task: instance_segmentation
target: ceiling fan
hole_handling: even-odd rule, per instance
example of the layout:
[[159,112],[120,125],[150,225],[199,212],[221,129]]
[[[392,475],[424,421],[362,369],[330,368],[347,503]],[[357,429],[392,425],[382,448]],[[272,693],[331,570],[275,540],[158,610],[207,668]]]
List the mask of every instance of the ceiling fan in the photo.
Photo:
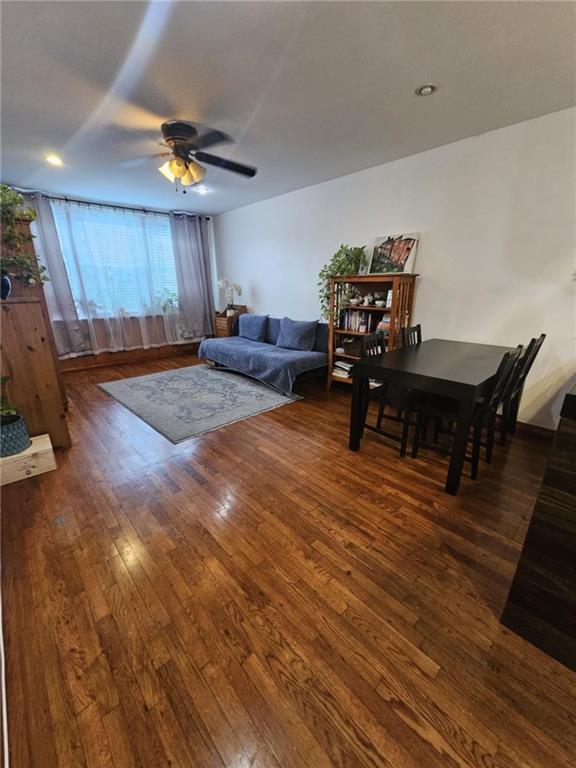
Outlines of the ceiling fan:
[[177,120],[168,120],[161,125],[161,129],[163,140],[162,144],[171,150],[127,161],[123,164],[133,165],[152,158],[165,157],[169,158],[158,170],[170,181],[183,186],[192,186],[200,183],[206,174],[206,169],[201,163],[218,167],[251,178],[256,175],[258,169],[204,152],[204,148],[233,140],[223,132],[213,129],[206,129],[187,121]]

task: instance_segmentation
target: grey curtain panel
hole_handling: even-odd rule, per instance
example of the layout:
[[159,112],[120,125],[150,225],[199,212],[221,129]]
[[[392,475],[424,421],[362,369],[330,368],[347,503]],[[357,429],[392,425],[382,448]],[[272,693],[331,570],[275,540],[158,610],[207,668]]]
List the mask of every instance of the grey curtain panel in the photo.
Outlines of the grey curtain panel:
[[197,337],[203,337],[212,333],[214,307],[213,300],[208,230],[208,218],[201,216],[195,216],[179,213],[170,213],[170,219],[181,313],[190,333]]

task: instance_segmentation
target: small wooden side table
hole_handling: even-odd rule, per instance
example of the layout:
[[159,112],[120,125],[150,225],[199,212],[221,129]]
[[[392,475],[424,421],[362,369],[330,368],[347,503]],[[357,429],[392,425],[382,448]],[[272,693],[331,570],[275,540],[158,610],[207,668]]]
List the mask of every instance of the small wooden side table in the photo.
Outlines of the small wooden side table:
[[215,313],[214,318],[214,328],[216,337],[226,337],[231,335],[233,327],[239,315],[247,313],[247,305],[235,305],[236,311],[233,315],[227,316],[225,311]]

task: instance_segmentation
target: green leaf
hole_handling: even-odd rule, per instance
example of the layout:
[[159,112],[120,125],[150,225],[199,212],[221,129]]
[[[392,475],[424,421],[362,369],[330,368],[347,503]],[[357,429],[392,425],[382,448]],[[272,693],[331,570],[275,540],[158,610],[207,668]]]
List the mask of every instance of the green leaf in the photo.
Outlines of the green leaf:
[[329,318],[330,288],[330,278],[334,276],[350,274],[355,276],[366,263],[366,246],[352,246],[341,244],[340,248],[332,257],[329,263],[320,270],[318,286],[322,315],[327,319]]

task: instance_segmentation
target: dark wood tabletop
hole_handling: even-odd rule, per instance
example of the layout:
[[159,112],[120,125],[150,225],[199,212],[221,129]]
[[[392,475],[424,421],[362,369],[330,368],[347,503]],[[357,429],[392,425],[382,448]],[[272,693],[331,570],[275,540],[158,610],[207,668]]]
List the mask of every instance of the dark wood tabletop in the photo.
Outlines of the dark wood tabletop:
[[356,363],[351,371],[352,375],[365,376],[377,379],[379,373],[383,373],[388,381],[395,380],[406,382],[408,376],[414,382],[419,379],[435,380],[441,384],[443,393],[454,384],[458,389],[463,386],[480,387],[495,374],[504,353],[512,350],[508,347],[438,339],[430,339],[414,346],[390,351],[380,357],[367,358]]
[[431,338],[414,346],[390,351],[379,357],[366,358],[356,363],[351,370],[353,385],[349,446],[353,451],[358,451],[363,431],[362,426],[369,378],[391,383],[396,383],[409,388],[453,398],[459,401],[458,418],[446,483],[446,491],[451,494],[457,493],[459,487],[469,430],[472,420],[475,403],[495,375],[505,352],[513,350],[509,347]]

